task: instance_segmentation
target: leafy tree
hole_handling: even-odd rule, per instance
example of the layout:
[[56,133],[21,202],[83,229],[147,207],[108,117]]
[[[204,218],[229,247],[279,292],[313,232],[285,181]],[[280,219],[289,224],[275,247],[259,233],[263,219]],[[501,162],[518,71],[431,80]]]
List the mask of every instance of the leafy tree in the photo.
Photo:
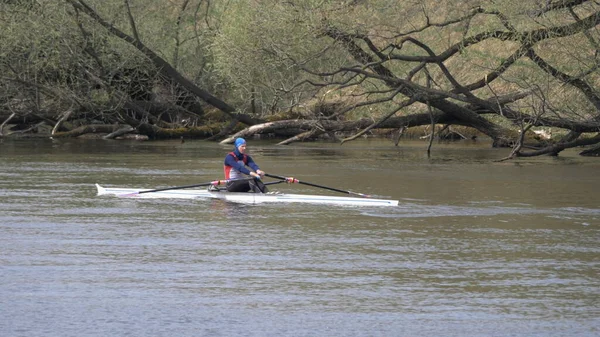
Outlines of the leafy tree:
[[[598,88],[598,24],[600,19],[599,4],[594,1],[580,1],[527,2],[510,0],[500,1],[431,2],[345,1],[317,1],[303,0],[279,2],[265,0],[242,11],[256,10],[236,23],[252,36],[227,46],[230,55],[235,55],[243,63],[253,64],[255,59],[269,60],[266,65],[286,64],[289,69],[302,70],[303,74],[296,77],[298,86],[274,86],[263,81],[273,91],[305,93],[320,88],[319,99],[350,103],[324,118],[307,133],[312,136],[326,131],[347,130],[346,125],[330,121],[343,115],[374,117],[379,118],[345,141],[353,139],[374,127],[407,127],[432,123],[472,126],[492,138],[496,146],[516,145],[511,156],[556,153],[568,147],[598,143],[600,102]],[[544,127],[563,132],[564,137],[557,142],[532,152],[525,152],[522,147],[526,133],[531,127]],[[261,15],[272,19],[267,29],[253,31],[248,27]],[[239,68],[235,74],[243,73],[247,83],[260,76]],[[252,131],[273,132],[278,126],[270,124],[264,130],[253,126]],[[285,129],[293,126],[286,121],[280,123]],[[293,37],[307,38],[300,45]],[[257,44],[253,49],[244,40]],[[243,69],[255,69],[244,64]]]
[[[72,136],[90,129],[73,133],[77,121],[121,125],[153,137],[226,135],[238,121],[250,126],[235,135],[296,133],[283,143],[315,137],[327,133],[346,142],[378,128],[403,130],[418,125],[469,126],[491,137],[495,146],[514,146],[511,157],[558,153],[568,147],[600,143],[600,102],[598,68],[600,4],[592,0],[522,1],[511,0],[431,1],[406,1],[395,3],[382,0],[325,1],[321,0],[259,0],[214,2],[199,0],[158,1],[108,0],[23,1],[0,1],[0,17],[9,29],[0,39],[4,47],[0,53],[0,120],[3,124],[19,119],[23,124],[48,123],[58,136],[60,129],[71,130]],[[215,116],[204,112],[212,107],[222,111],[232,123],[201,131],[197,127],[208,124]],[[532,139],[533,131],[553,131],[552,140]],[[537,147],[532,152],[523,145],[534,140]]]

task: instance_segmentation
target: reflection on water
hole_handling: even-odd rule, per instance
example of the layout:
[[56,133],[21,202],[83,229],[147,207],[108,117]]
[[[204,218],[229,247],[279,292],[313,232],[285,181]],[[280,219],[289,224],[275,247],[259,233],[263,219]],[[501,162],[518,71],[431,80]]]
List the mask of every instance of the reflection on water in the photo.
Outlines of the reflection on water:
[[[506,155],[479,144],[437,145],[431,158],[427,158],[421,143],[407,143],[396,148],[383,141],[349,144],[302,144],[283,148],[262,140],[248,143],[258,163],[272,174],[293,175],[301,180],[401,200],[398,208],[366,208],[284,204],[242,205],[216,200],[131,199],[96,196],[95,183],[111,186],[155,188],[191,184],[220,178],[223,156],[231,147],[203,142],[99,142],[95,141],[0,141],[0,316],[0,329],[6,336],[102,336],[115,335],[154,336],[173,335],[316,336],[488,336],[492,335],[598,336],[600,205],[596,196],[599,185],[597,160],[566,153],[561,159],[545,157],[498,164],[491,160]],[[306,185],[273,185],[286,193],[329,193]]]

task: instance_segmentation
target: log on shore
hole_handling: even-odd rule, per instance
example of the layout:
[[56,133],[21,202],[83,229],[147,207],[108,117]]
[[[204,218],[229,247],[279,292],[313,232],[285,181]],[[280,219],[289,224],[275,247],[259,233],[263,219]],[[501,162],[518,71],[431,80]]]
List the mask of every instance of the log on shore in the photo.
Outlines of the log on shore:
[[124,127],[123,125],[103,124],[91,124],[76,128],[72,130],[64,132],[57,132],[51,137],[56,138],[67,138],[71,137],[72,138],[80,136],[85,134],[92,133],[104,133],[109,134],[114,132]]

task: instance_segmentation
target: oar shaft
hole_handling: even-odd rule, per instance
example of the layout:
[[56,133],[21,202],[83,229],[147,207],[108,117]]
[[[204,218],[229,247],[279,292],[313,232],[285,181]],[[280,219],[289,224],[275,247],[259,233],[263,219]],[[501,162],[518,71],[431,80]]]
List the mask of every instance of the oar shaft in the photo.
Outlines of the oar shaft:
[[189,188],[205,186],[208,186],[212,184],[212,181],[211,183],[207,183],[191,185],[182,186],[172,187],[157,189],[141,191],[138,192],[138,194],[156,192],[168,190],[182,189]]
[[[171,187],[151,190],[139,191],[138,194],[156,192],[169,190],[182,189],[198,187],[209,186],[211,185],[216,186],[227,184],[229,182],[235,180],[216,180],[210,182],[198,184],[182,186]],[[244,179],[238,179],[240,180],[244,180],[255,179],[253,178],[248,178]]]
[[311,183],[298,180],[296,181],[301,184],[315,187],[329,190],[347,194],[352,194],[352,192],[348,191],[346,191],[330,187],[328,187]]
[[370,196],[360,193],[349,191],[347,191],[335,188],[319,185],[311,183],[298,180],[299,179],[285,177],[271,174],[265,174],[265,176],[277,179],[279,179],[292,183],[297,183],[315,187],[333,191],[346,194],[352,194],[364,197],[370,197]]

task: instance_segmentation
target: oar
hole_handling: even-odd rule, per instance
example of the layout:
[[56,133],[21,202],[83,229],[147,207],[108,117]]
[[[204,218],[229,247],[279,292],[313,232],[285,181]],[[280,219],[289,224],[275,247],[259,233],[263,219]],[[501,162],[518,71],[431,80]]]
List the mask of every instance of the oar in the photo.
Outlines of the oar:
[[212,186],[217,186],[226,184],[231,181],[243,180],[247,180],[254,179],[253,176],[252,178],[248,178],[233,180],[217,180],[209,182],[199,184],[180,186],[170,187],[158,189],[140,191],[132,193],[128,193],[127,195],[134,195],[138,194],[156,192],[169,190],[182,189],[198,187],[207,186],[214,185]]
[[265,176],[277,179],[280,179],[288,183],[297,183],[306,185],[316,187],[333,191],[342,193],[347,194],[355,195],[367,198],[371,198],[371,196],[365,194],[349,191],[342,190],[335,188],[319,185],[307,182],[301,181],[292,177],[287,177],[270,174],[265,173]]

